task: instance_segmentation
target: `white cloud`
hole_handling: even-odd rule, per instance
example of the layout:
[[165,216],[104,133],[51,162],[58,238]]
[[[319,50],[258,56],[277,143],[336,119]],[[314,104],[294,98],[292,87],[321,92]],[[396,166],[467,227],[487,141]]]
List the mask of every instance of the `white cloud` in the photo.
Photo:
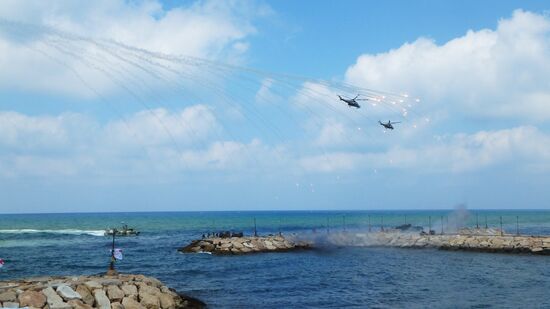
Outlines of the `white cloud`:
[[393,91],[408,91],[422,97],[424,104],[432,104],[432,108],[437,105],[450,111],[459,111],[476,118],[482,117],[501,118],[516,118],[541,121],[550,119],[550,39],[550,17],[517,9],[511,18],[500,20],[496,30],[485,29],[477,31],[470,30],[463,36],[440,45],[427,38],[420,38],[412,43],[407,43],[396,49],[375,55],[365,54],[359,57],[356,63],[346,71],[346,81],[364,87]]
[[[167,9],[158,0],[131,1],[117,0],[82,1],[27,1],[5,0],[0,8],[0,88],[32,90],[68,94],[83,97],[96,97],[95,91],[103,94],[120,86],[113,83],[112,76],[106,76],[106,72],[116,76],[114,69],[129,69],[134,74],[140,70],[98,48],[89,42],[70,40],[65,36],[48,35],[43,26],[92,39],[107,39],[146,50],[174,55],[197,56],[203,58],[233,61],[248,50],[248,37],[256,32],[252,23],[256,18],[269,14],[269,7],[251,2],[219,1],[199,1],[189,5]],[[26,23],[37,27],[26,27]],[[14,25],[10,22],[23,23]]]
[[66,113],[56,116],[29,116],[14,112],[0,112],[0,146],[4,149],[15,149],[21,151],[33,151],[37,149],[44,151],[51,151],[56,152],[62,150],[69,150],[72,148],[78,147],[83,139],[88,141],[93,138],[94,130],[97,128],[93,121],[82,115],[70,113]]
[[168,145],[175,145],[184,146],[192,143],[201,142],[215,134],[220,132],[221,128],[213,112],[206,105],[194,105],[176,113],[171,113],[167,110],[162,108],[141,111],[123,120],[118,120],[106,125],[105,131],[108,132],[107,136],[109,143],[116,144],[136,145],[145,146]]
[[224,139],[223,130],[220,126],[212,110],[203,105],[194,105],[177,112],[169,112],[164,109],[140,111],[125,118],[104,123],[100,123],[80,114],[63,114],[56,116],[31,116],[13,112],[0,112],[0,177],[49,177],[72,176],[76,177],[97,176],[122,177],[131,178],[136,175],[154,175],[161,178],[172,178],[194,171],[237,171],[241,173],[251,172],[261,169],[281,169],[284,165],[291,170],[289,155],[284,148],[267,145],[258,139],[252,139],[249,143]]
[[544,172],[550,168],[550,135],[546,134],[531,126],[523,126],[510,129],[491,131],[480,131],[473,134],[457,134],[449,137],[437,138],[437,142],[416,147],[393,147],[386,151],[365,153],[355,152],[334,152],[302,158],[301,165],[305,170],[326,172],[382,169],[386,168],[413,169],[429,172],[444,172],[459,173],[493,167],[508,164],[509,168],[518,168],[530,172]]

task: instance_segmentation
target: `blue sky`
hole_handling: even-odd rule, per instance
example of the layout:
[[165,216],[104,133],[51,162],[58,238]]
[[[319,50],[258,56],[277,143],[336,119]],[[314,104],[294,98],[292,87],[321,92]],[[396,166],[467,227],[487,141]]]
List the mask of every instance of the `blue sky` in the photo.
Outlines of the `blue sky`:
[[[0,11],[0,193],[4,198],[0,212],[56,212],[105,211],[321,209],[448,209],[465,202],[472,208],[548,208],[550,176],[550,83],[550,20],[548,4],[541,1],[339,1],[162,1],[75,1],[5,1]],[[335,99],[337,94],[354,96],[361,88],[375,89],[360,110],[351,109]],[[402,121],[394,131],[384,131],[377,123],[378,119]],[[210,65],[191,61],[189,56],[216,61]],[[272,73],[299,75],[298,80]],[[259,75],[246,68],[262,70]]]

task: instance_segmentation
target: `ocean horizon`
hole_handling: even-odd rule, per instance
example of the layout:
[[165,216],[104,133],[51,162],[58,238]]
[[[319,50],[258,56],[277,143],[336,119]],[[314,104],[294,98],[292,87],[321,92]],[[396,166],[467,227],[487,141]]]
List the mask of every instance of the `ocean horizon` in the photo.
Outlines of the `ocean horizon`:
[[124,251],[124,259],[116,264],[121,273],[141,273],[156,277],[172,287],[204,301],[212,307],[261,307],[265,308],[298,307],[362,307],[366,304],[375,307],[423,307],[433,305],[444,307],[494,306],[494,296],[498,295],[503,305],[497,307],[519,307],[525,297],[535,297],[547,305],[545,286],[550,284],[549,269],[545,256],[496,254],[468,252],[449,252],[432,249],[368,248],[321,246],[313,250],[236,256],[214,256],[203,254],[184,254],[176,251],[206,233],[229,230],[242,231],[247,235],[253,234],[255,218],[258,233],[262,235],[281,233],[295,236],[322,235],[345,231],[350,233],[394,227],[403,224],[427,227],[432,216],[432,227],[436,232],[442,228],[445,233],[457,227],[485,226],[485,215],[489,227],[499,227],[502,215],[504,229],[511,234],[516,232],[519,217],[519,233],[550,235],[550,211],[501,210],[479,211],[461,209],[457,210],[403,211],[278,211],[166,212],[52,214],[22,214],[0,215],[0,255],[5,261],[5,265],[0,271],[0,280],[39,276],[93,274],[105,272],[108,267],[111,238],[103,236],[104,229],[127,224],[141,232],[138,237],[117,237],[116,246]]

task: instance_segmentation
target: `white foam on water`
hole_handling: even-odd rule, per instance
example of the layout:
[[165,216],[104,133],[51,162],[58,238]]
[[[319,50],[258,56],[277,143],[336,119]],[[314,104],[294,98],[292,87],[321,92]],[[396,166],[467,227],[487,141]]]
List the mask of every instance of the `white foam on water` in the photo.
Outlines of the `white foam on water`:
[[47,233],[54,234],[77,235],[81,235],[100,236],[104,236],[104,230],[90,230],[68,229],[61,229],[57,230],[45,229],[42,230],[38,229],[5,229],[0,231],[0,233],[5,234],[28,234]]

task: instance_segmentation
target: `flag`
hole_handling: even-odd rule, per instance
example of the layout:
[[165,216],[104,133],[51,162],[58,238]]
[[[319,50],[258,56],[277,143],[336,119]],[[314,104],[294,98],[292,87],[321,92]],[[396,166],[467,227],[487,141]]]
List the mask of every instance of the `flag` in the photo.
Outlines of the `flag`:
[[5,262],[4,261],[3,259],[0,259],[0,268],[2,268],[3,267]]
[[123,249],[115,248],[114,251],[115,252],[111,251],[113,255],[116,260],[121,260],[123,259],[123,255],[122,250]]

